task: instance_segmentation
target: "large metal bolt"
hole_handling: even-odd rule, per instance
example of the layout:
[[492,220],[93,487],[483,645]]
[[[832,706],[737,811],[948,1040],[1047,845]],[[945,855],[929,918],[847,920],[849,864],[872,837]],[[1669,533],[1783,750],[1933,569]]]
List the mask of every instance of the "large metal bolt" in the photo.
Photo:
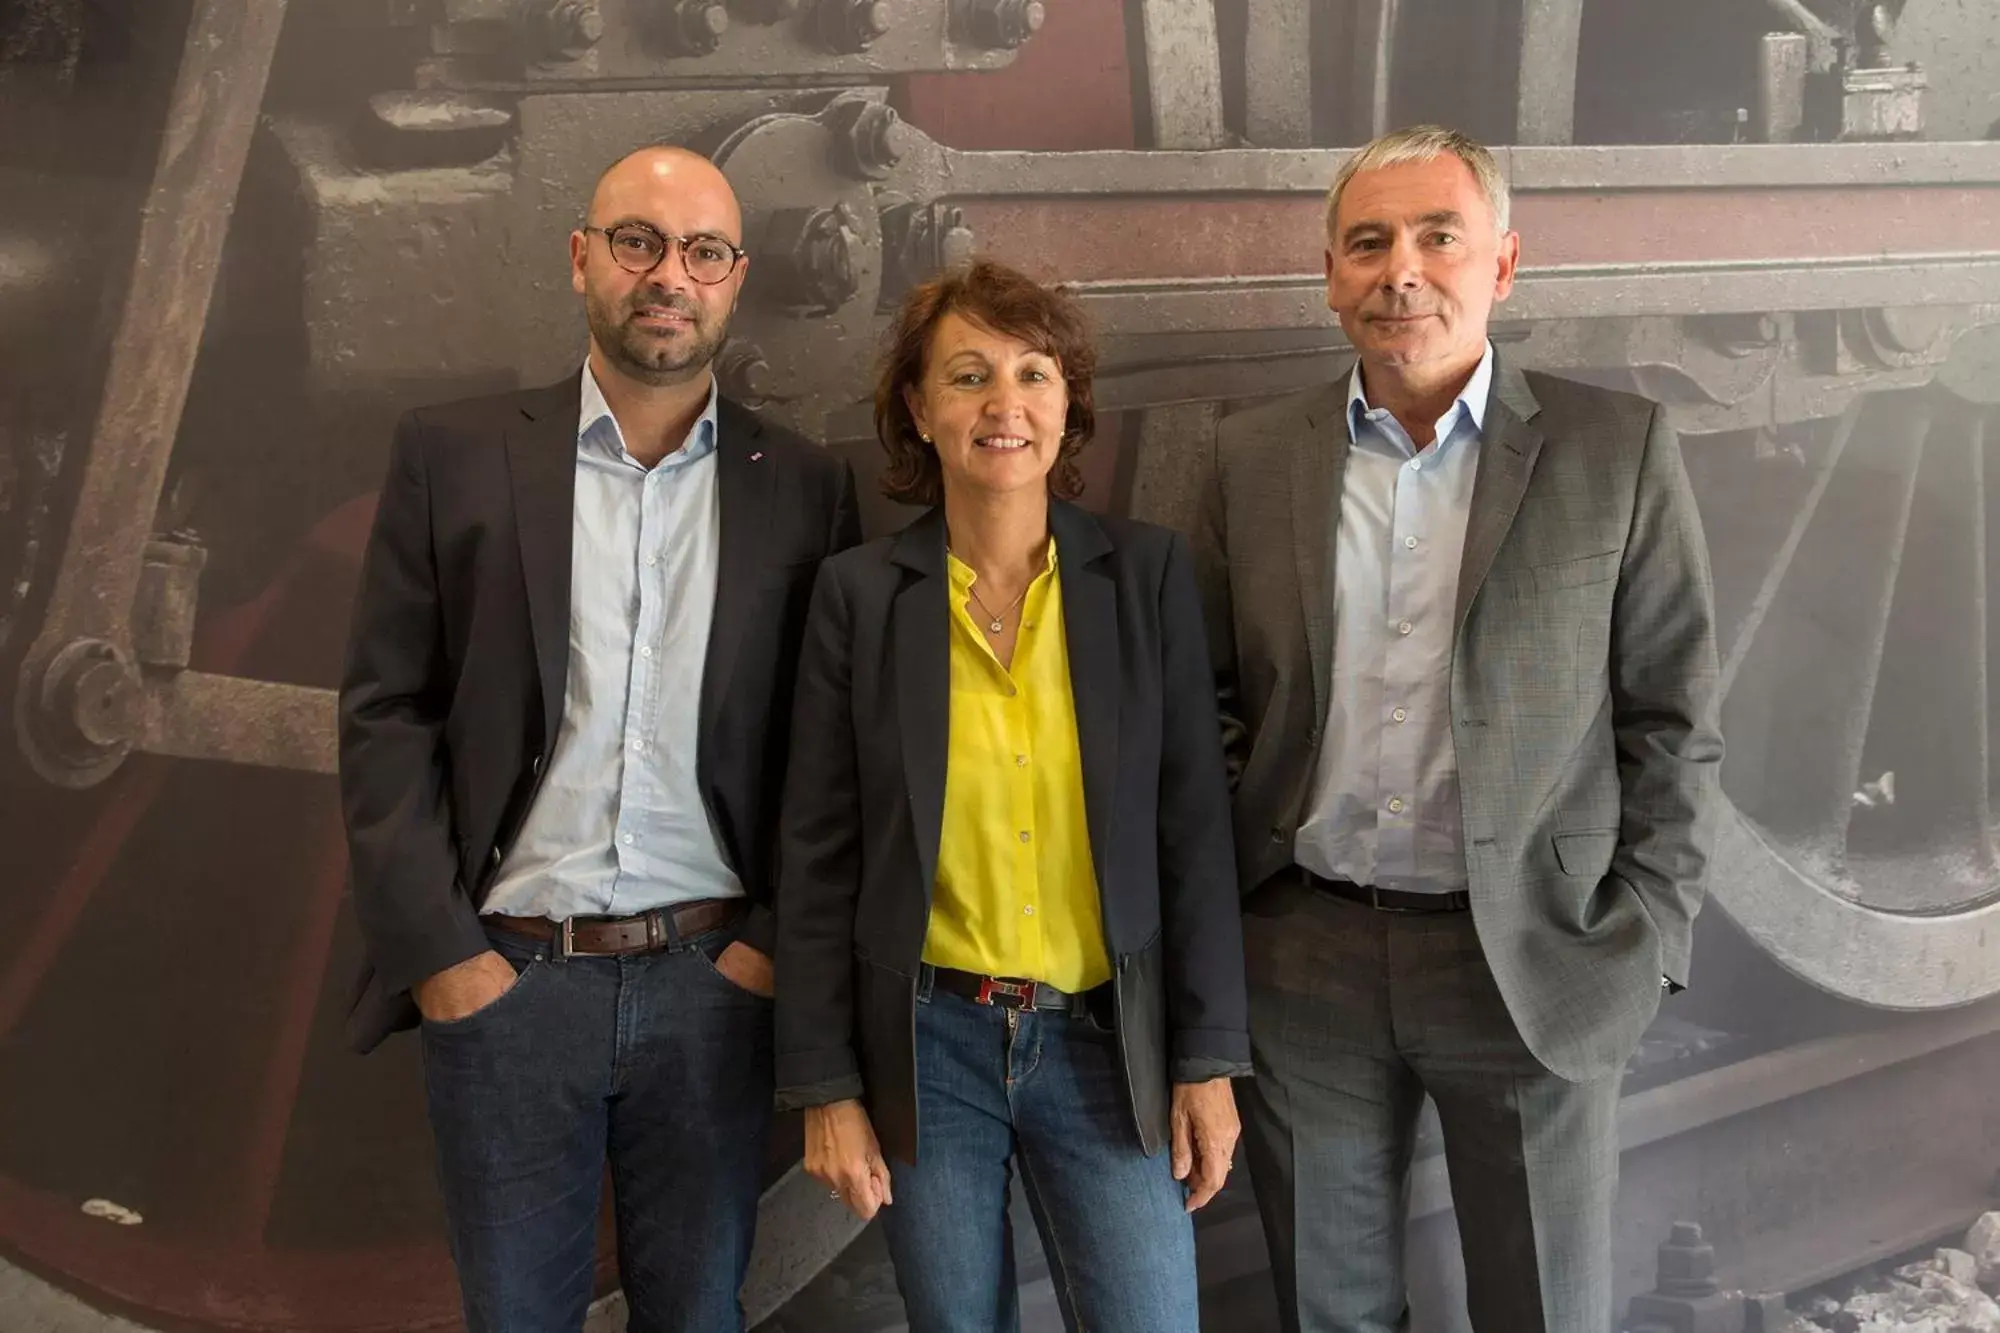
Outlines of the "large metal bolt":
[[923,204],[889,195],[881,212],[884,263],[882,298],[885,308],[893,305],[910,286],[930,278],[941,269],[959,268],[971,260],[975,246],[974,233],[965,225],[962,210],[954,206]]
[[856,98],[847,100],[830,109],[829,125],[840,135],[835,142],[835,151],[843,170],[862,179],[877,180],[886,178],[906,155],[911,146],[913,131],[887,103]]
[[798,270],[804,282],[805,292],[813,304],[830,311],[838,308],[857,293],[860,284],[855,269],[854,248],[859,239],[859,220],[850,206],[843,203],[834,208],[818,210],[807,229],[798,256]]
[[597,0],[526,0],[524,11],[524,29],[541,52],[550,57],[560,59],[576,59],[598,43],[604,34],[604,23]]
[[973,260],[976,239],[971,229],[964,225],[962,211],[952,207],[940,221],[938,255],[941,268],[949,270],[964,267]]
[[761,350],[755,344],[732,338],[725,345],[716,363],[716,373],[724,395],[746,406],[756,407],[771,401],[775,387],[773,374]]
[[730,23],[728,10],[721,0],[669,0],[655,12],[654,26],[665,46],[674,54],[693,56],[707,55],[717,48]]
[[1714,1248],[1704,1241],[1700,1225],[1677,1221],[1672,1225],[1669,1239],[1658,1248],[1657,1290],[1665,1296],[1702,1296],[1716,1292]]
[[836,52],[852,54],[864,50],[891,29],[894,11],[888,0],[821,0],[815,14],[819,39],[827,47]]
[[1046,12],[1042,0],[974,0],[968,15],[970,35],[976,44],[991,49],[1016,49],[1039,31],[1045,22]]

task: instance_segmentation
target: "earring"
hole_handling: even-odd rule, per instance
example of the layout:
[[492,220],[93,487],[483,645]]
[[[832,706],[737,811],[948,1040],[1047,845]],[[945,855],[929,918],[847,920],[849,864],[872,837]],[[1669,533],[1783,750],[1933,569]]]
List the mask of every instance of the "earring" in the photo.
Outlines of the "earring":
[[920,432],[920,438],[924,443],[929,444],[933,443],[932,438],[929,434]]

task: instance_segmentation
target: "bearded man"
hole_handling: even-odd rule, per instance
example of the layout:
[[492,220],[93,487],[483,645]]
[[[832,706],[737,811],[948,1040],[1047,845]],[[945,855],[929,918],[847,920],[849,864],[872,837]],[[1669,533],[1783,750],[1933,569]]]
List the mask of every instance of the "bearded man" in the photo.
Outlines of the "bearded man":
[[369,964],[348,1028],[363,1052],[398,1028],[418,1027],[450,1240],[471,1333],[540,1333],[581,1327],[592,1292],[600,1187],[609,1161],[622,1277],[634,1333],[738,1329],[772,1094],[772,858],[793,678],[818,561],[860,540],[853,477],[846,464],[720,396],[712,368],[746,276],[739,205],[721,172],[696,153],[656,146],[630,154],[602,175],[568,256],[590,329],[586,364],[556,385],[417,410],[399,422],[358,594],[340,700],[340,780],[356,906]]

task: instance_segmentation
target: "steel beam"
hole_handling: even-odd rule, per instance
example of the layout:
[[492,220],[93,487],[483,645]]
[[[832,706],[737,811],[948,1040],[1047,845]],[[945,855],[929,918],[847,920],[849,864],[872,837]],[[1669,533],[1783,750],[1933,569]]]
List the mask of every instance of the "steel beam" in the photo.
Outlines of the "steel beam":
[[[83,463],[81,488],[41,634],[25,658],[16,703],[29,714],[42,714],[48,700],[68,701],[86,682],[46,678],[58,659],[76,644],[103,645],[86,665],[102,680],[124,671],[126,696],[138,687],[130,660],[131,618],[146,540],[150,535],[208,312],[225,240],[286,9],[286,0],[197,0],[165,126],[97,417]],[[71,746],[73,718],[24,717],[20,740],[31,763],[53,782],[94,781],[123,758],[129,743],[93,735]],[[49,743],[51,722],[62,740]]]
[[1225,141],[1220,82],[1220,59],[1212,0],[1139,0],[1136,6],[1145,94],[1143,111],[1149,125],[1151,146],[1163,149],[1206,149],[1220,147]]

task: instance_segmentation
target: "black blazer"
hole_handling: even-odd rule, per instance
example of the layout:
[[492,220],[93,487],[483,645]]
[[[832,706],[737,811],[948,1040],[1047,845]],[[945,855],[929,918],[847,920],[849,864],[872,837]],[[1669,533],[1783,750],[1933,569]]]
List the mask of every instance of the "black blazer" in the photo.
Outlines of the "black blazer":
[[[819,572],[801,661],[782,823],[776,1026],[778,1103],[787,1109],[864,1096],[884,1151],[913,1163],[917,1144],[913,1022],[915,991],[939,855],[948,746],[950,637],[944,515],[933,508],[900,534],[829,559]],[[1115,985],[1118,1034],[1139,1142],[1150,1155],[1169,1137],[1170,1083],[1249,1073],[1247,1009],[1228,794],[1205,635],[1188,548],[1177,533],[1052,502],[1049,522],[1057,547],[1089,831]]]
[[[580,376],[555,385],[413,411],[399,421],[357,595],[339,704],[340,785],[356,909],[368,958],[347,1031],[362,1052],[417,1019],[410,986],[489,947],[476,911],[533,800],[562,715],[568,662],[571,562]],[[852,470],[809,442],[723,399],[718,408],[719,581],[700,700],[698,778],[721,848],[753,903],[744,938],[766,951],[774,948],[771,903],[777,813],[787,744],[788,707],[812,580],[823,557],[860,540]]]

